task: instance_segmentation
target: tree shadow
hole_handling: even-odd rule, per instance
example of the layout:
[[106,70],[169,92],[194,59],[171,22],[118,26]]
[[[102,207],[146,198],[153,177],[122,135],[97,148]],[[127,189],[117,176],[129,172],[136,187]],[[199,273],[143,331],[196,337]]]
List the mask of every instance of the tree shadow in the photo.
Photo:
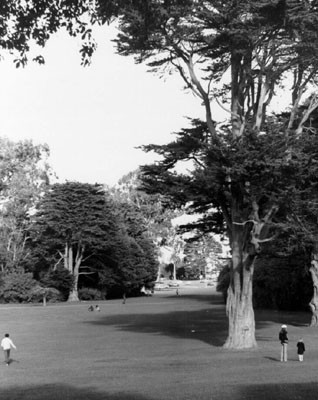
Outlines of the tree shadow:
[[13,400],[19,399],[28,400],[55,400],[59,398],[63,398],[69,400],[151,400],[150,398],[144,396],[139,393],[125,393],[127,392],[110,393],[99,391],[94,388],[85,388],[62,384],[49,384],[45,385],[22,386],[5,389],[0,389],[0,399]]
[[183,294],[181,289],[179,293],[181,294],[178,296],[171,296],[174,298],[187,299],[191,301],[195,301],[202,302],[206,304],[210,304],[222,306],[224,307],[225,305],[222,295],[217,293],[207,294],[201,295],[203,294]]
[[[225,342],[228,332],[228,322],[221,294],[186,294],[179,296],[172,296],[176,301],[180,300],[190,304],[194,301],[204,303],[207,307],[199,310],[191,311],[180,311],[148,314],[136,313],[132,314],[128,313],[106,316],[99,319],[86,322],[92,324],[110,326],[116,326],[118,330],[142,333],[158,334],[185,339],[195,339],[216,347],[221,347]],[[256,330],[257,340],[264,342],[273,340],[273,336],[267,337],[261,334],[261,329],[266,327],[271,324],[275,323],[280,324],[284,323],[298,327],[308,326],[308,321],[310,317],[309,313],[301,312],[289,312],[270,310],[255,310]]]
[[268,384],[257,384],[253,385],[239,386],[237,392],[234,396],[229,394],[228,398],[234,400],[256,400],[267,400],[271,398],[277,400],[303,399],[310,400],[317,400],[318,383],[314,382],[309,382],[307,383],[297,383],[289,384],[291,383]]
[[228,324],[224,309],[217,309],[205,308],[205,309],[193,311],[180,311],[164,313],[148,314],[124,314],[107,316],[98,320],[86,321],[86,323],[109,326],[116,326],[118,330],[127,331],[131,331],[140,333],[159,334],[184,339],[194,339],[199,340],[214,346],[219,347],[224,344],[226,337]]
[[298,311],[284,311],[268,310],[264,309],[262,310],[256,309],[255,314],[256,323],[258,328],[262,327],[266,322],[271,323],[284,324],[291,325],[297,327],[308,327],[311,319],[311,315],[310,312]]

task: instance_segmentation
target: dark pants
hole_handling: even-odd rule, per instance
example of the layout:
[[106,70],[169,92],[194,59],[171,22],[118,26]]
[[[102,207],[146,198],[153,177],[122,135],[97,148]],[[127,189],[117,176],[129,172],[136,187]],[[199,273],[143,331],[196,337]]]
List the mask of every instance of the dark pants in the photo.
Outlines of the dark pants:
[[4,350],[4,355],[6,364],[7,363],[9,363],[10,359],[10,349],[6,349],[8,350]]

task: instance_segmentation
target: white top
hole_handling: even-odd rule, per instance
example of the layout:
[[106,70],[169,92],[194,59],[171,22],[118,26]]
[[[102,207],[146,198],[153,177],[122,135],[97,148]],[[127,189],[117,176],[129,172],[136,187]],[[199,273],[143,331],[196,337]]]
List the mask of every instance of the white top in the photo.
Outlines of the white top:
[[16,347],[12,341],[9,337],[4,337],[1,342],[1,346],[3,349],[4,350],[9,350],[12,346],[15,350],[16,348]]

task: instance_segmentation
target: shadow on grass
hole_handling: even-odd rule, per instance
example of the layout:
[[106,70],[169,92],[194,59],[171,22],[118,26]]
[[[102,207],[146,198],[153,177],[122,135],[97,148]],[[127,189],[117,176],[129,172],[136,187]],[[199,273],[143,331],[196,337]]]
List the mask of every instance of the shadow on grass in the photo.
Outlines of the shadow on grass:
[[311,314],[308,312],[287,311],[265,310],[256,310],[255,313],[256,324],[256,328],[259,329],[266,326],[266,324],[270,323],[274,323],[278,325],[287,324],[287,326],[302,327],[308,327],[311,319]]
[[[99,391],[93,388],[88,388],[76,387],[72,385],[56,384],[23,386],[6,389],[0,389],[0,395],[1,399],[10,400],[15,400],[19,399],[28,400],[55,400],[59,398],[63,398],[69,400],[150,400],[153,398],[137,393],[128,393],[124,392],[110,393]],[[313,382],[307,383],[292,384],[286,383],[277,384],[235,385],[224,386],[216,391],[212,397],[213,400],[267,400],[270,398],[277,400],[303,399],[310,400],[317,400],[318,383]],[[192,400],[208,400],[199,393],[193,395]],[[157,394],[156,399],[159,399]],[[181,398],[177,396],[174,398]]]
[[50,384],[46,385],[24,386],[5,389],[0,389],[0,398],[4,400],[14,400],[18,399],[29,400],[55,400],[61,398],[69,400],[151,400],[150,398],[144,396],[139,393],[130,393],[120,392],[115,394],[102,392],[92,388],[79,388],[71,385],[57,384]]
[[148,314],[133,314],[115,315],[88,322],[92,324],[110,326],[114,326],[123,331],[129,331],[141,333],[160,334],[183,339],[194,339],[202,341],[214,346],[222,346],[225,341],[227,333],[227,328],[228,324],[224,309],[213,309],[209,308],[195,311],[180,311],[164,313]]
[[211,304],[215,305],[224,306],[225,308],[225,303],[224,303],[222,295],[217,293],[209,294],[182,294],[182,290],[180,290],[181,295],[177,296],[171,296],[174,298],[183,299],[187,300],[194,301],[202,302],[206,304]]
[[253,385],[239,386],[237,391],[234,389],[232,390],[238,392],[234,395],[229,394],[228,398],[232,398],[232,400],[269,400],[267,399],[284,400],[296,399],[317,400],[318,383],[314,382],[309,382],[307,383],[296,383],[292,384],[288,383],[274,384],[265,384]]
[[[92,324],[110,326],[115,326],[122,331],[164,335],[177,338],[188,339],[196,339],[217,347],[223,346],[228,333],[228,322],[224,306],[221,295],[217,294],[208,295],[192,294],[186,294],[181,296],[177,296],[176,301],[182,301],[190,304],[194,301],[203,302],[207,307],[200,310],[167,312],[150,314],[136,313],[132,314],[128,313],[107,316],[100,319],[87,322]],[[268,337],[260,335],[262,329],[274,323],[280,324],[284,323],[295,326],[308,326],[308,321],[310,317],[309,313],[301,312],[279,312],[272,310],[256,310],[255,315],[256,319],[257,341],[273,341],[273,336]]]
[[[114,326],[123,331],[132,332],[164,335],[177,338],[188,339],[195,339],[216,347],[222,347],[228,335],[228,322],[222,297],[221,294],[197,294],[186,294],[179,296],[171,296],[179,303],[190,304],[194,302],[200,302],[205,304],[205,308],[198,310],[194,310],[184,311],[170,311],[152,314],[146,313],[128,313],[106,316],[86,323],[109,326]],[[295,312],[268,310],[255,310],[256,328],[257,341],[273,341],[272,335],[268,336],[262,335],[262,329],[273,324],[277,324],[279,329],[282,323],[298,327],[308,326],[310,318],[310,313],[304,312]]]

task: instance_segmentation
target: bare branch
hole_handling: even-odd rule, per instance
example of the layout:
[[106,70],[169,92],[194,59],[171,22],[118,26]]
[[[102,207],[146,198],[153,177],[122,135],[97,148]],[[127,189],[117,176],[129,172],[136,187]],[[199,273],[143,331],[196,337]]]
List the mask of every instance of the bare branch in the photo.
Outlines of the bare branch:
[[265,239],[257,239],[258,243],[263,243],[268,242],[274,240],[277,236],[278,235],[274,235],[270,237]]
[[256,224],[259,222],[251,219],[249,220],[247,220],[241,223],[237,222],[234,221],[233,224],[238,225],[245,226],[246,224],[252,222],[250,223]]
[[296,136],[298,136],[302,133],[303,129],[303,126],[310,116],[313,111],[318,108],[318,93],[315,93],[312,97],[310,101],[310,103],[301,120],[296,130]]
[[191,81],[200,93],[203,100],[206,112],[206,121],[210,132],[213,137],[216,137],[216,132],[214,123],[212,117],[211,105],[210,104],[209,95],[210,94],[205,91],[195,73],[192,57],[189,57],[189,58],[186,63],[186,64],[188,68],[191,80]]
[[222,109],[227,112],[232,116],[237,118],[240,119],[240,116],[236,113],[234,113],[234,112],[227,108],[221,103],[220,102],[217,97],[213,97],[213,98]]
[[95,274],[96,272],[97,271],[90,272],[86,272],[82,271],[84,272],[79,272],[78,275],[84,275]]

